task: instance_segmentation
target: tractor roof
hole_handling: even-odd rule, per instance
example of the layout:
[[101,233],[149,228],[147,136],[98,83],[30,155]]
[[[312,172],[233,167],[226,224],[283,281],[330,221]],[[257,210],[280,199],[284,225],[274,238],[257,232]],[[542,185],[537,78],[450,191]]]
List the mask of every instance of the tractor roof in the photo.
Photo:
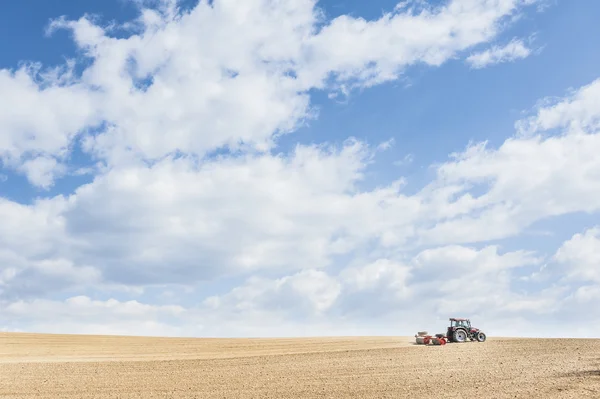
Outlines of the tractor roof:
[[448,320],[453,321],[467,321],[470,319],[464,318],[451,318]]

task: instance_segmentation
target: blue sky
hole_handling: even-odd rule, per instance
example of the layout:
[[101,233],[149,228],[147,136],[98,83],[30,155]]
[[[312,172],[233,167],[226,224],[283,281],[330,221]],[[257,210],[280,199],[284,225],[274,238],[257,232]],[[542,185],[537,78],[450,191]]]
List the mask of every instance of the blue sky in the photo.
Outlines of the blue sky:
[[[411,13],[401,8],[386,22],[379,18],[396,7],[397,1],[285,1],[276,6],[260,0],[241,5],[228,0],[214,1],[212,7],[194,2],[112,0],[87,2],[53,0],[31,7],[21,2],[2,4],[0,57],[0,88],[5,94],[0,120],[3,138],[0,142],[0,213],[7,221],[0,235],[0,305],[7,330],[181,335],[358,334],[412,333],[420,328],[397,321],[411,317],[430,326],[458,313],[473,317],[497,334],[544,334],[575,304],[581,306],[600,295],[596,250],[600,248],[598,205],[600,166],[593,156],[599,127],[600,55],[592,38],[600,36],[596,21],[600,5],[592,1],[497,1],[431,1]],[[40,62],[42,72],[66,65],[67,58],[75,61],[73,75],[63,71],[40,86],[41,76],[23,74],[23,62]],[[113,31],[107,26],[135,22],[141,11],[154,14],[154,23]],[[476,305],[453,300],[452,287],[462,287],[466,297],[488,297]],[[579,335],[594,334],[587,314],[581,312]],[[134,80],[154,78],[147,92],[135,91]],[[471,61],[493,53],[504,59],[476,66]],[[127,60],[136,61],[142,77],[133,76]],[[528,124],[528,136],[516,136],[518,123]],[[294,80],[281,72],[280,65],[294,69]],[[466,147],[487,141],[487,152]],[[232,153],[227,145],[240,141],[246,145]],[[47,36],[51,20],[65,19]],[[338,89],[346,85],[355,85],[345,96]],[[291,131],[272,140],[278,129]],[[236,69],[236,78],[219,74]],[[49,316],[30,316],[41,309]],[[460,161],[449,155],[462,152]]]

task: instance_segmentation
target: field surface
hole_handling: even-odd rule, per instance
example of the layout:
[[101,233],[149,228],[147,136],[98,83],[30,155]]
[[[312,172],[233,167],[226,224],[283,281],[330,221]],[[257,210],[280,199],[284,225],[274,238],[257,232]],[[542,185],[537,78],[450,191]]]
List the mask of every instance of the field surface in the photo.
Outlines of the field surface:
[[560,340],[510,339],[491,338],[485,343],[450,344],[443,346],[416,346],[412,337],[314,338],[306,339],[188,339],[0,333],[0,398],[284,398],[463,398],[470,397],[493,398],[600,398],[600,340],[564,339]]

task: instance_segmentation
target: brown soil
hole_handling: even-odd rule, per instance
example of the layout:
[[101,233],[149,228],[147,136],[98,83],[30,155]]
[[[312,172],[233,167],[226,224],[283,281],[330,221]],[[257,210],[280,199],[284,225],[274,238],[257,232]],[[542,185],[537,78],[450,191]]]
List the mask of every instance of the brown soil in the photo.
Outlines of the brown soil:
[[495,398],[600,398],[600,340],[582,340],[490,339],[484,343],[449,344],[444,346],[415,346],[411,337],[326,338],[296,339],[192,339],[53,335],[0,333],[0,398],[316,398],[461,398],[472,397]]

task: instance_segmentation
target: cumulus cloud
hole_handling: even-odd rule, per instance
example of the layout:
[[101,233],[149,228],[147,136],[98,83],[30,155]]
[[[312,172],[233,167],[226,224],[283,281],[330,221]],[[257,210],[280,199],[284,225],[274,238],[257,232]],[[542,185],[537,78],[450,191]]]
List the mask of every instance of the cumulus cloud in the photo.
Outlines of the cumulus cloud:
[[[188,11],[178,12],[176,1],[161,1],[158,9],[141,7],[139,18],[122,26],[102,26],[86,15],[76,20],[56,19],[48,30],[68,29],[85,60],[80,73],[75,73],[76,59],[63,67],[45,71],[38,65],[13,71],[0,70],[0,87],[5,94],[0,121],[6,132],[0,144],[0,156],[7,165],[17,168],[30,157],[44,156],[44,172],[33,166],[21,167],[33,184],[48,187],[54,177],[49,157],[55,157],[57,164],[80,141],[86,152],[111,165],[127,163],[132,159],[157,160],[173,152],[203,156],[219,148],[265,151],[273,148],[276,137],[290,132],[317,114],[310,101],[309,91],[314,89],[333,90],[368,86],[397,78],[405,67],[419,63],[437,66],[472,46],[489,41],[499,33],[504,20],[521,12],[532,1],[506,0],[494,2],[453,0],[441,6],[398,8],[373,21],[343,15],[327,22],[314,0],[286,1],[251,0],[241,3],[230,0],[220,0],[210,3],[203,1]],[[36,110],[36,118],[31,117],[32,108]]]
[[9,329],[18,330],[12,325],[29,326],[29,330],[56,333],[68,331],[74,333],[115,334],[138,335],[182,335],[179,329],[170,325],[175,317],[185,317],[186,310],[179,306],[170,305],[164,306],[156,306],[144,304],[134,300],[123,302],[113,299],[103,301],[95,300],[83,295],[68,298],[63,301],[40,299],[29,301],[16,301],[2,307],[3,315],[0,319]]
[[204,301],[206,307],[216,311],[222,311],[248,315],[249,313],[270,311],[274,313],[294,314],[296,318],[310,317],[325,312],[334,304],[340,293],[341,285],[336,279],[331,277],[322,271],[314,270],[306,270],[299,273],[274,280],[254,277],[249,279],[244,285],[235,288],[227,294],[219,296],[211,296]]
[[[577,233],[560,247],[554,256],[555,262],[561,266],[561,270],[562,278],[568,281],[577,281],[590,284],[596,284],[600,283],[600,227],[595,227],[589,229],[582,233]],[[592,287],[582,287],[587,294]]]
[[[564,313],[566,304],[592,300],[595,294],[585,287],[580,288],[574,297],[565,299],[566,290],[548,289],[538,293],[517,292],[511,288],[519,269],[540,265],[542,259],[523,251],[501,253],[496,246],[479,249],[461,246],[449,246],[424,251],[405,261],[380,258],[371,262],[354,261],[354,265],[335,274],[317,270],[307,270],[278,278],[252,277],[228,292],[208,297],[196,305],[149,305],[138,301],[94,300],[86,296],[71,297],[63,301],[39,299],[2,302],[0,319],[9,330],[20,326],[32,331],[73,332],[96,332],[118,334],[201,336],[280,336],[369,334],[375,332],[385,334],[409,334],[413,326],[419,323],[443,330],[449,314],[456,315],[469,314],[484,329],[491,329],[496,334],[515,334],[508,326],[519,326],[519,334],[553,336],[549,331],[539,331],[539,323],[551,325],[556,316]],[[590,335],[592,328],[577,330],[579,336]]]
[[472,54],[465,60],[475,69],[481,69],[493,65],[501,63],[511,62],[528,57],[532,51],[521,39],[517,39],[515,38],[505,45],[501,46],[496,45],[483,51]]
[[[394,186],[361,193],[356,186],[371,152],[361,142],[351,141],[340,147],[299,147],[289,156],[247,156],[208,161],[198,166],[188,159],[165,160],[151,167],[137,166],[116,169],[96,178],[93,183],[80,187],[71,197],[62,200],[65,207],[60,216],[65,219],[63,234],[74,238],[69,246],[78,261],[90,262],[103,270],[106,278],[121,283],[191,282],[234,273],[245,273],[262,270],[291,270],[327,267],[334,255],[348,253],[374,237],[379,237],[387,245],[402,243],[410,233],[410,224],[418,214],[418,201],[398,194]],[[396,219],[389,220],[390,213],[396,214]]]
[[597,79],[592,82],[579,88],[572,89],[568,96],[564,97],[546,98],[540,101],[536,111],[533,115],[518,121],[515,125],[520,136],[530,136],[538,134],[541,132],[552,132],[558,129],[565,133],[575,135],[579,133],[587,133],[592,134],[597,133],[600,128],[600,110],[598,104],[600,100],[600,79]]
[[[65,161],[72,149],[73,141],[82,129],[98,122],[94,99],[95,93],[79,83],[66,81],[41,72],[41,65],[27,65],[15,71],[0,69],[0,90],[3,94],[0,99],[0,125],[2,129],[0,136],[0,160],[5,166],[21,170],[28,176],[31,183],[43,187],[49,187],[61,170],[60,161]],[[69,72],[57,71],[62,77]]]
[[[600,108],[594,106],[600,100],[600,80],[596,80],[568,97],[537,109],[535,114],[516,124],[519,128],[516,135],[508,139],[497,149],[488,148],[487,142],[470,144],[465,151],[452,155],[453,159],[437,166],[437,180],[425,190],[445,194],[437,203],[439,216],[447,219],[423,232],[423,239],[428,243],[467,242],[492,240],[514,236],[537,221],[569,213],[598,211],[599,202],[589,200],[600,196],[600,161],[596,155],[600,147],[600,134],[596,121],[600,115]],[[470,192],[473,187],[484,188],[483,194],[475,196]],[[522,136],[520,128],[530,126],[530,134]]]
[[[475,144],[449,161],[437,166],[438,179],[414,196],[403,195],[401,180],[371,191],[360,191],[357,186],[374,153],[361,142],[351,140],[341,147],[299,147],[290,155],[253,155],[219,158],[198,163],[188,158],[166,159],[150,167],[138,164],[115,168],[96,178],[93,183],[80,187],[70,198],[55,198],[57,214],[63,221],[60,233],[73,238],[67,247],[77,262],[90,262],[103,270],[104,277],[117,283],[187,282],[226,274],[271,269],[284,270],[327,267],[334,256],[364,249],[364,245],[375,243],[382,248],[407,249],[426,246],[479,242],[515,236],[539,220],[568,213],[597,211],[598,203],[587,200],[600,194],[597,182],[599,137],[594,131],[576,133],[567,128],[562,134],[547,137],[543,131],[534,136],[509,138],[499,149],[488,149],[484,143]],[[597,100],[593,96],[576,94],[551,107],[562,113],[562,104],[570,104],[575,113]],[[469,189],[478,185],[488,188],[480,196],[473,196]],[[539,108],[535,117],[550,115],[549,108]],[[593,112],[585,112],[585,120],[594,120]]]

